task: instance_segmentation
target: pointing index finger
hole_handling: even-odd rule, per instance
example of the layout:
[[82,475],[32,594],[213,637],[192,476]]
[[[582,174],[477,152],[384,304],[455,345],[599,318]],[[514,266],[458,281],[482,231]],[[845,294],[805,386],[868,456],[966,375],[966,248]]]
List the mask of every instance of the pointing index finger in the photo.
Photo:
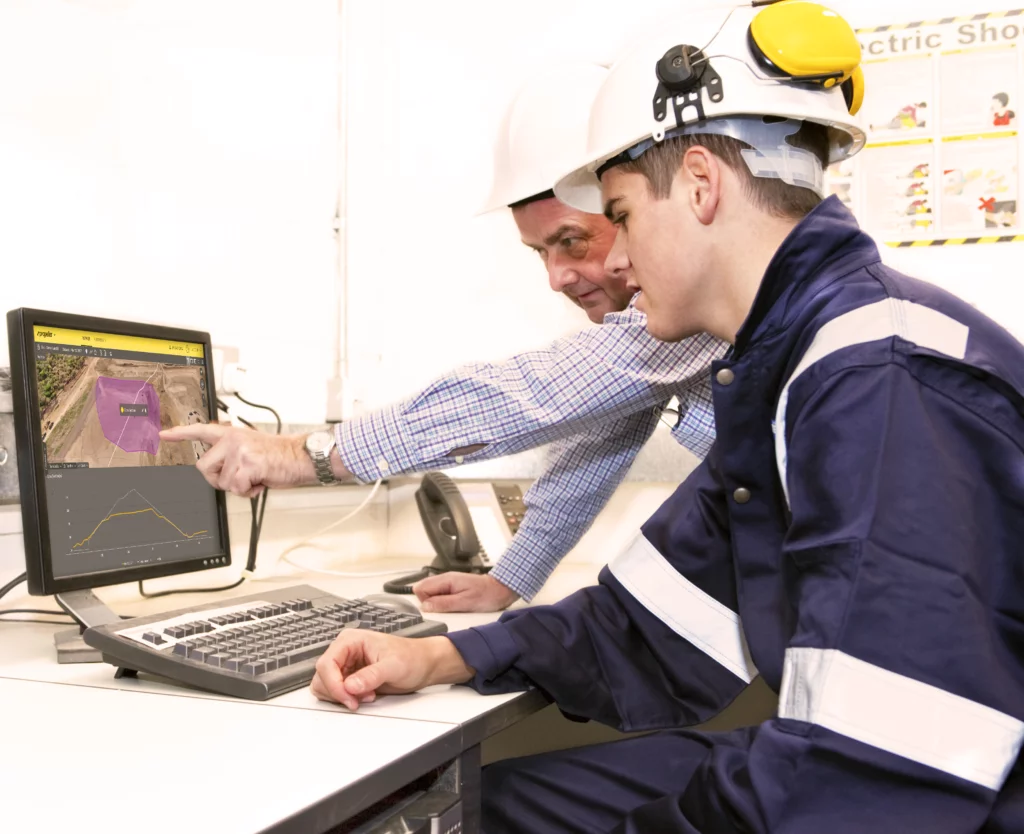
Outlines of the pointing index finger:
[[196,423],[191,425],[174,427],[160,432],[161,440],[172,442],[189,440],[202,442],[211,445],[221,438],[225,433],[226,427],[213,424]]

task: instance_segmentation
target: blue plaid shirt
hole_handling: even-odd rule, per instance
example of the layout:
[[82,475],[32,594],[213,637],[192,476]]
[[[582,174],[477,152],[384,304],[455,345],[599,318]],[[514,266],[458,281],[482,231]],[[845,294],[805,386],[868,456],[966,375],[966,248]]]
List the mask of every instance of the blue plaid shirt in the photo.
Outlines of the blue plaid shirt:
[[[658,342],[645,331],[646,316],[631,305],[623,312],[605,315],[604,324],[555,341],[545,349],[522,353],[504,362],[466,365],[435,380],[417,395],[398,405],[337,425],[339,452],[347,468],[364,482],[405,472],[423,471],[512,454],[551,442],[546,468],[523,498],[528,510],[515,537],[492,571],[491,575],[528,601],[537,593],[557,564],[581,538],[626,474],[640,448],[651,435],[666,404],[673,395],[680,401],[680,418],[671,432],[678,442],[703,459],[715,439],[709,364],[723,355],[728,345],[706,334],[675,343]],[[468,455],[460,450],[481,446]]]

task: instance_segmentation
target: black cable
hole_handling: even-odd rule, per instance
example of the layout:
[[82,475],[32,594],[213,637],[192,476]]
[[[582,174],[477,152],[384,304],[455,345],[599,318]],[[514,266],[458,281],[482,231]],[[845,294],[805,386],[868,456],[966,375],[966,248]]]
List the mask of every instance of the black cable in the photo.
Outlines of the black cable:
[[[167,590],[155,593],[147,593],[144,589],[143,581],[139,580],[139,592],[142,597],[150,599],[185,593],[214,593],[233,589],[240,586],[246,580],[246,573],[254,573],[256,566],[258,542],[260,537],[269,489],[264,488],[261,494],[250,499],[251,503],[251,520],[248,555],[243,575],[236,581],[227,585],[209,588],[194,588]],[[235,391],[230,394],[251,407],[268,411],[273,414],[276,422],[275,434],[280,435],[282,428],[282,421],[277,411],[269,406],[250,402]],[[217,407],[230,414],[226,404],[217,398]],[[237,415],[239,421],[255,431],[253,424]]]
[[150,599],[178,594],[193,593],[210,593],[233,589],[244,582],[245,578],[243,575],[235,582],[228,585],[208,588],[191,588],[170,590],[153,593],[149,593],[144,590],[143,581],[139,580],[139,592],[142,597]]
[[0,615],[17,614],[39,614],[52,615],[64,617],[70,617],[65,612],[58,610],[39,609],[27,608],[18,608],[14,609],[0,609]]
[[8,583],[1,588],[0,589],[0,599],[8,593],[15,587],[25,581],[27,577],[27,573],[23,573]]
[[282,427],[282,421],[277,411],[269,406],[252,402],[246,399],[236,391],[229,394],[233,396],[241,402],[251,407],[268,411],[274,415],[277,426],[276,434],[280,434]]
[[0,624],[7,623],[13,623],[18,622],[29,623],[46,624],[60,626],[66,626],[70,624],[74,625],[74,623],[69,621],[49,620],[30,618],[12,618],[8,619],[4,618],[0,620]]

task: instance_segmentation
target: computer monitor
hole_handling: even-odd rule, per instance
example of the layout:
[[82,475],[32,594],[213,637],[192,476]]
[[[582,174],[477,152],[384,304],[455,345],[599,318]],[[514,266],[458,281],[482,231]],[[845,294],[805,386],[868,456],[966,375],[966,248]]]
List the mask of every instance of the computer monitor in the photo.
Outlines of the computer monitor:
[[[209,422],[216,409],[210,338],[205,332],[22,308],[8,312],[7,320],[28,588],[32,595],[56,595],[58,602],[85,627],[117,620],[92,592],[93,588],[221,567],[231,562],[224,494],[210,487],[194,465],[204,450],[198,442],[161,442],[159,430],[184,424]],[[69,637],[69,651],[82,648]]]

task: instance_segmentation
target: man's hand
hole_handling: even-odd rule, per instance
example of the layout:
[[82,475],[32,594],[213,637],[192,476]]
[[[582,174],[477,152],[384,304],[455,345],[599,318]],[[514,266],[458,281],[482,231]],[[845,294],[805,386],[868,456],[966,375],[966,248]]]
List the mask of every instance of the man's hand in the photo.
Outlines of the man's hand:
[[450,572],[424,579],[414,585],[412,589],[421,602],[423,611],[440,613],[451,612],[491,612],[503,610],[520,598],[518,594],[488,575],[457,572]]
[[405,694],[434,684],[467,682],[476,672],[467,666],[452,642],[445,637],[406,638],[358,629],[344,629],[317,662],[311,689],[317,700],[338,702],[352,710],[357,710],[360,703],[372,702],[379,694]]
[[159,434],[163,442],[193,441],[202,443],[209,447],[197,462],[197,468],[214,488],[251,498],[268,488],[292,487],[317,482],[316,472],[311,460],[303,447],[305,435],[276,436],[251,430],[211,424],[196,424],[164,430]]

